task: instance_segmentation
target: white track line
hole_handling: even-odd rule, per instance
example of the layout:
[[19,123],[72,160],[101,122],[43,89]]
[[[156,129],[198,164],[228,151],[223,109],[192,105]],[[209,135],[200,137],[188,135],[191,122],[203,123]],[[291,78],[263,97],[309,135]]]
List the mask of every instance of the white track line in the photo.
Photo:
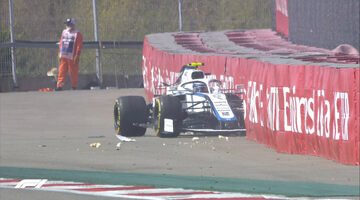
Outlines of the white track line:
[[[31,188],[23,188],[27,190],[35,190],[59,192],[63,192],[84,195],[111,197],[117,197],[131,199],[165,200],[190,199],[211,199],[209,198],[218,199],[229,199],[233,198],[242,199],[264,198],[265,199],[286,199],[291,200],[300,199],[307,200],[315,198],[291,198],[279,195],[271,195],[251,194],[227,192],[208,191],[202,190],[197,190],[178,188],[160,188],[146,187],[123,185],[113,185],[91,184],[77,182],[53,181],[47,181],[42,188],[37,189]],[[12,180],[9,179],[0,178],[0,188],[14,188],[17,183],[22,180],[15,180],[11,182],[6,182]],[[318,198],[323,200],[326,198]]]

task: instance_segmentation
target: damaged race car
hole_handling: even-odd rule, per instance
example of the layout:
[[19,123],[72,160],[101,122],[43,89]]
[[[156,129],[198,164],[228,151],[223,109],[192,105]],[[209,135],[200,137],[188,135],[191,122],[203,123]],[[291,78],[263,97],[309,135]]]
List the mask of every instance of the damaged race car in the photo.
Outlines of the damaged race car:
[[161,96],[155,91],[154,97],[151,103],[146,104],[144,97],[140,96],[122,96],[117,99],[114,108],[114,125],[116,134],[124,136],[142,136],[146,133],[146,128],[154,128],[157,136],[162,137],[176,137],[182,132],[227,133],[233,132],[238,133],[245,132],[243,95],[241,86],[237,88],[238,92],[234,90],[221,89],[221,81],[211,78],[210,74],[205,73],[198,68],[205,65],[202,63],[191,63],[182,67],[179,77],[174,84],[169,85],[163,82],[164,87],[159,89],[163,89],[167,92]]

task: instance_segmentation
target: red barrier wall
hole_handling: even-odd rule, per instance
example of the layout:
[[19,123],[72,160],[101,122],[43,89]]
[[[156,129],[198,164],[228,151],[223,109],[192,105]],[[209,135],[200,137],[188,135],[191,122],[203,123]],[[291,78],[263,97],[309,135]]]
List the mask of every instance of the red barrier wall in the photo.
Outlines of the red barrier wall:
[[245,120],[248,139],[263,143],[279,152],[320,156],[346,164],[359,165],[359,74],[359,68],[340,68],[313,66],[276,65],[251,59],[221,56],[208,56],[172,54],[158,50],[148,44],[148,39],[145,37],[143,53],[143,70],[144,86],[147,97],[151,99],[154,93],[154,88],[161,86],[161,82],[174,83],[182,66],[192,62],[205,62],[204,72],[210,72],[223,82],[223,88],[233,88],[238,84],[242,84],[246,87],[245,100],[246,109]]
[[289,38],[289,28],[288,9],[288,0],[277,0],[275,1],[276,15],[276,31],[283,34],[286,38]]

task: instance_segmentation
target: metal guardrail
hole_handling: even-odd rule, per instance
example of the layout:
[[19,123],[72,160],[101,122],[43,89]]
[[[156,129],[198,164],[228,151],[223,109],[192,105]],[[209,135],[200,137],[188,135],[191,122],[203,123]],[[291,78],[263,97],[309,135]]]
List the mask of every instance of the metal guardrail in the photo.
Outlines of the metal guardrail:
[[[119,48],[138,49],[142,49],[143,45],[143,41],[103,41],[99,42],[93,41],[84,41],[83,44],[83,48],[91,48],[95,49],[100,47],[99,46],[103,49]],[[0,48],[20,47],[37,48],[58,48],[58,41],[31,41],[19,40],[15,40],[14,43],[9,42],[7,43],[0,43]]]

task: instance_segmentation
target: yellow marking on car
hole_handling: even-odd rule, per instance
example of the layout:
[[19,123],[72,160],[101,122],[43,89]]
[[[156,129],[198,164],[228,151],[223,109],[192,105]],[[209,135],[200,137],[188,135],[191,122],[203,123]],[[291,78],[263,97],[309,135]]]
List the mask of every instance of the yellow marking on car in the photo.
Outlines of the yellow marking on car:
[[[206,64],[202,63],[189,63],[191,64],[187,64],[187,66],[204,66]],[[197,67],[196,70],[200,69]]]
[[[117,108],[118,102],[118,100],[115,100],[115,104],[114,109]],[[116,116],[114,111],[114,124],[117,124],[116,120]]]
[[156,135],[158,135],[160,130],[161,116],[161,105],[159,99],[156,99],[156,103],[158,104],[158,128],[156,130]]
[[116,123],[118,127],[117,128],[116,132],[119,136],[120,132],[120,109],[119,102],[120,101],[116,100],[116,103],[117,107],[116,105],[118,114],[118,118],[117,122],[115,117],[114,115],[114,120],[115,122],[113,123]]
[[187,66],[204,66],[204,63],[189,63],[191,64],[187,64]]

